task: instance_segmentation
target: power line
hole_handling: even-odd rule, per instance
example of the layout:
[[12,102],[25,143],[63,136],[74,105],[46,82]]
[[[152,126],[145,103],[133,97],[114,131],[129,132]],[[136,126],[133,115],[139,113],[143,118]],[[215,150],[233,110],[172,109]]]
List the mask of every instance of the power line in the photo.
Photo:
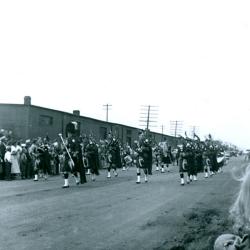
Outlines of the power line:
[[178,137],[176,136],[182,133],[182,131],[183,121],[179,121],[178,120],[174,121],[170,121],[170,131],[171,135],[174,135],[174,137]]
[[157,107],[158,106],[146,105],[141,105],[142,110],[139,122],[140,122],[143,124],[139,126],[144,126],[148,131],[149,127],[156,127],[156,125],[151,124],[153,123],[157,123],[156,118],[157,120],[158,114],[155,112],[158,112]]
[[161,128],[161,132],[162,136],[161,134],[161,140],[163,140],[164,135],[164,131],[165,127],[162,123]]
[[105,104],[105,105],[102,106],[105,107],[106,113],[106,122],[108,122],[108,116],[109,118],[108,114],[111,106],[112,107],[113,106],[109,104]]

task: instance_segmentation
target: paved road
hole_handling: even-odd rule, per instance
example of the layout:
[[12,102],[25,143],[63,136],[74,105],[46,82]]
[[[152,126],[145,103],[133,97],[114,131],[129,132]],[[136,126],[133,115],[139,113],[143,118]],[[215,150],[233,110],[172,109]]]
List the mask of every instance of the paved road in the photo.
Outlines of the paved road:
[[138,186],[135,182],[136,178],[135,169],[132,168],[125,172],[120,170],[117,178],[106,179],[106,173],[102,171],[96,182],[89,182],[80,186],[75,186],[73,177],[70,181],[71,187],[67,189],[62,189],[63,180],[61,176],[52,177],[45,181],[34,182],[30,180],[22,180],[9,182],[0,181],[1,192],[0,197],[0,250],[43,250],[48,249],[57,250],[82,249],[86,250],[107,249],[154,249],[167,239],[165,237],[174,237],[179,218],[190,209],[211,200],[211,196],[219,203],[219,197],[230,191],[231,193],[236,192],[238,186],[232,179],[230,173],[231,167],[243,164],[242,159],[235,158],[224,168],[224,172],[206,180],[201,173],[198,181],[189,185],[180,186],[177,166],[171,166],[169,173],[154,172],[147,183],[143,183]]

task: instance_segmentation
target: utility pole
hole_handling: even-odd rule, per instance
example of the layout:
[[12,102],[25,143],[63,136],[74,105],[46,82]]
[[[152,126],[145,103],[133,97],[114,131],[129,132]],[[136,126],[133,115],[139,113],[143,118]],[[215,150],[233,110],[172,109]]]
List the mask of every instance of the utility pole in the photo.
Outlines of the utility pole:
[[141,122],[140,126],[144,126],[148,131],[150,127],[155,127],[157,126],[152,124],[152,123],[156,123],[157,115],[158,110],[157,109],[156,110],[157,106],[147,105],[143,105],[142,108],[142,110],[139,122]]
[[195,126],[190,126],[190,131],[193,138],[194,138],[194,135],[197,134],[197,128],[199,127]]
[[105,107],[106,113],[106,122],[108,122],[108,113],[111,106],[112,108],[112,105],[108,104],[103,105],[104,109]]
[[179,121],[175,120],[177,121],[170,121],[170,129],[171,135],[174,135],[174,137],[177,137],[177,134],[181,134],[182,131],[183,121]]
[[161,140],[163,140],[164,130],[165,126],[163,125],[161,125],[161,128],[162,136]]

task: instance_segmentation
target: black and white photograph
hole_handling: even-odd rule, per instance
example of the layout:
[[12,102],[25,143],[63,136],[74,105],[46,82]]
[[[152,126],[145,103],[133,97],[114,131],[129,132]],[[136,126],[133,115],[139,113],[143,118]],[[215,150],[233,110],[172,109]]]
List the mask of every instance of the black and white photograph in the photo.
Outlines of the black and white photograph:
[[71,0],[0,0],[0,250],[250,250],[250,26],[250,0],[155,0]]

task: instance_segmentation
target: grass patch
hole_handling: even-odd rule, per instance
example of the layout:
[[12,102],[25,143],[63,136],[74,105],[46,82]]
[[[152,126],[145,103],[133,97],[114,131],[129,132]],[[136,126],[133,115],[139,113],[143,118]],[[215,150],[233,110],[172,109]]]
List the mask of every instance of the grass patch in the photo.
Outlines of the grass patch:
[[[185,232],[182,237],[179,241],[176,249],[195,250],[209,250],[213,249],[213,245],[215,240],[221,233],[226,232],[231,228],[231,224],[227,217],[228,215],[217,209],[193,209],[190,213],[184,214],[185,222],[184,224],[186,228],[183,228]],[[175,249],[174,247],[170,249]]]

